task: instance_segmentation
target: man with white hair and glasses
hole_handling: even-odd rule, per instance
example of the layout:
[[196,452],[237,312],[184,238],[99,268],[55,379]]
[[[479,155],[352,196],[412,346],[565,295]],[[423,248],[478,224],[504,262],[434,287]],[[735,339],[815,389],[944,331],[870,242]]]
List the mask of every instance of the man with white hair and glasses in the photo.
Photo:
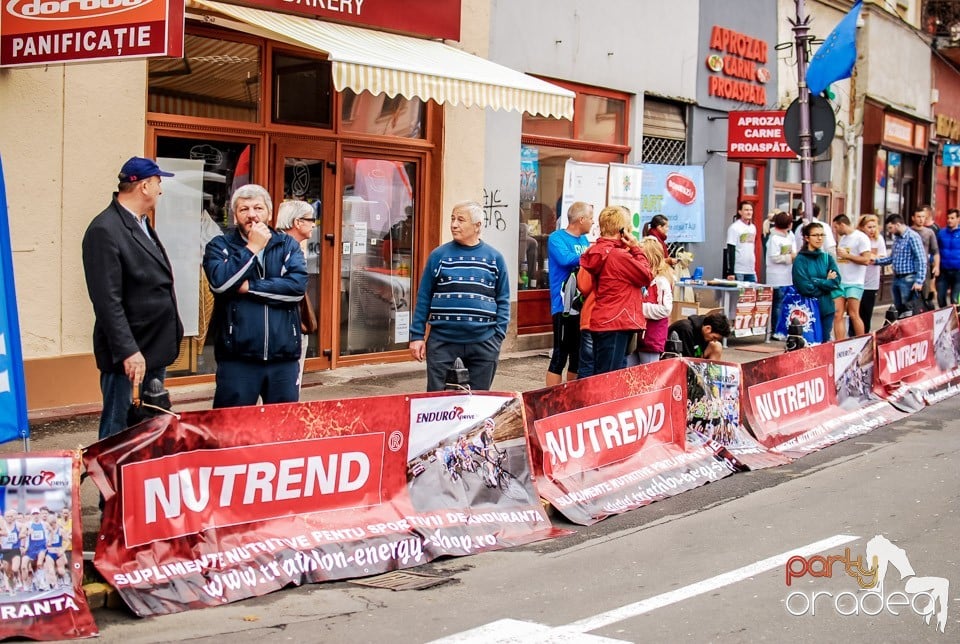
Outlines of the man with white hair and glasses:
[[[313,235],[316,224],[316,213],[313,206],[308,202],[300,200],[285,200],[278,206],[275,228],[289,235],[301,246],[301,250],[307,255],[306,243]],[[318,327],[317,318],[311,300],[311,292],[316,293],[316,283],[311,284],[311,274],[308,278],[307,290],[300,304],[300,327],[302,335],[302,343],[297,384],[302,387],[304,364],[309,342],[309,335],[316,333]],[[308,273],[310,268],[308,260]]]
[[[484,221],[482,205],[474,201],[464,201],[453,206],[450,220],[451,241],[435,249],[428,258],[418,290],[416,307],[410,329],[410,353],[415,360],[427,362],[427,391],[444,390],[446,375],[457,357],[461,359],[469,373],[471,389],[489,391],[498,365],[500,348],[510,320],[510,289],[506,263],[501,253],[480,239]],[[429,337],[425,340],[429,323]]]

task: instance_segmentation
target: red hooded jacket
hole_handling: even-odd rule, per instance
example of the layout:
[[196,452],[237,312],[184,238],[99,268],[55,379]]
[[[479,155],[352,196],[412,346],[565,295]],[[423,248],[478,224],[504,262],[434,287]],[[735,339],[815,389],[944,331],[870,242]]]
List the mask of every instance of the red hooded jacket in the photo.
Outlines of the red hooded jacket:
[[651,283],[652,277],[650,266],[640,247],[628,247],[620,240],[600,237],[580,258],[580,267],[590,272],[594,280],[596,300],[590,319],[589,329],[594,332],[646,329],[646,323],[642,310],[643,300],[643,288]]

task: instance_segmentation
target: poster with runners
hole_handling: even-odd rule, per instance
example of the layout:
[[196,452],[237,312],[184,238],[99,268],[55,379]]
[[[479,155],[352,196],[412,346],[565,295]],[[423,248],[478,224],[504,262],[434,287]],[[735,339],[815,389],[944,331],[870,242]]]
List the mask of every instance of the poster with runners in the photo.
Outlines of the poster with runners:
[[871,392],[874,375],[874,342],[872,334],[838,342],[826,343],[743,364],[746,418],[748,427],[760,443],[773,452],[794,459],[889,423],[904,416]]
[[83,591],[82,533],[80,523],[79,472],[79,455],[72,452],[7,454],[0,461],[0,557],[0,639],[23,637],[38,640],[58,640],[96,636],[98,632]]
[[696,436],[689,440],[686,425],[686,361],[675,359],[633,367],[523,394],[533,471],[539,493],[570,521],[585,525],[646,505],[732,474],[736,468],[717,453],[717,448]]
[[525,444],[521,403],[518,395],[477,392],[471,394],[414,394],[214,410],[155,418],[87,448],[83,458],[87,470],[106,500],[94,564],[137,616],[156,615],[216,605],[273,592],[286,586],[368,576],[416,566],[440,556],[461,556],[521,544],[565,533],[553,528],[532,485]]

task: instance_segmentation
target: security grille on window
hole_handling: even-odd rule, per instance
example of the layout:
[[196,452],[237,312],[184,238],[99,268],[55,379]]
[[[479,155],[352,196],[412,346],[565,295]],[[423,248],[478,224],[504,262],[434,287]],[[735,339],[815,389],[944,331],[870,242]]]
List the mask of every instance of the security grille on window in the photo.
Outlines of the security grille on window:
[[681,165],[686,162],[686,137],[685,110],[681,105],[645,96],[644,101],[643,145],[641,152],[641,163]]
[[644,136],[642,140],[641,163],[675,165],[684,165],[686,161],[686,142],[681,140]]

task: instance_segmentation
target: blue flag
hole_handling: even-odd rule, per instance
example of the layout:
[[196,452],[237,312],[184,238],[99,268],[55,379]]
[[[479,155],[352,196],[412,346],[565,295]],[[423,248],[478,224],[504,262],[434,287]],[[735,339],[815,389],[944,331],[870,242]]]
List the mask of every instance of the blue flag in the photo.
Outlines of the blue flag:
[[3,291],[0,300],[0,443],[6,442],[19,438],[29,438],[29,432],[21,344],[15,288],[8,214],[2,165],[0,159],[0,282]]
[[851,10],[832,31],[810,61],[806,75],[806,81],[811,95],[818,95],[832,83],[850,77],[856,60],[856,26],[863,2],[858,0]]

